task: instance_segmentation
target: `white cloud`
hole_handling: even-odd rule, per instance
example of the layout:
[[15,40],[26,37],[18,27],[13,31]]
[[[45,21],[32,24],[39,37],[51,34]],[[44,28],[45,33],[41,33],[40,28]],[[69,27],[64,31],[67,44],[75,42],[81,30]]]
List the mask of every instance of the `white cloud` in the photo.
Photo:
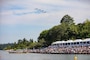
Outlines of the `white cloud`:
[[[2,4],[0,0],[1,6],[0,5],[1,10],[0,17],[1,18],[0,22],[2,25],[1,24],[2,28],[2,33],[5,33],[3,36],[0,37],[2,39],[2,43],[3,41],[6,42],[6,40],[12,41],[14,38],[14,41],[20,38],[21,38],[25,37],[29,39],[30,37],[30,36],[36,40],[42,30],[47,29],[55,25],[58,25],[61,19],[65,14],[69,14],[70,16],[74,18],[75,22],[75,23],[79,23],[85,21],[87,18],[90,19],[90,6],[89,6],[90,4],[87,4],[83,2],[79,2],[78,0],[72,1],[74,0],[2,0]],[[46,11],[46,13],[34,13],[39,11],[36,10],[34,9],[36,8]],[[5,27],[5,31],[9,32],[7,33],[6,33],[3,30],[3,26],[5,26],[4,29]],[[19,25],[17,26],[22,25],[24,25],[19,27],[15,27],[15,26]],[[22,27],[22,29],[21,30],[17,30],[20,28]],[[9,26],[9,28],[7,27],[6,29],[6,26]],[[28,27],[25,29],[27,30],[23,30],[26,28],[25,27]],[[14,29],[12,29],[13,26]],[[29,26],[29,29],[26,29],[28,28]],[[6,37],[6,36],[8,35],[8,37]],[[25,25],[27,26],[23,26]],[[10,27],[11,25],[12,27]],[[11,36],[10,34],[11,32]],[[7,34],[7,35],[5,35],[5,34]],[[4,38],[5,37],[7,38]]]
[[[59,22],[59,21],[65,14],[69,14],[75,18],[75,22],[80,22],[82,19],[82,22],[85,18],[89,18],[90,14],[89,15],[90,6],[89,8],[88,4],[86,4],[76,1],[72,2],[74,1],[59,0],[34,0],[28,1],[30,0],[23,0],[21,3],[21,0],[7,0],[9,1],[4,0],[3,4],[4,2],[3,6],[6,6],[7,8],[11,8],[7,6],[9,6],[14,7],[10,5],[14,5],[19,6],[19,4],[22,8],[24,5],[25,9],[19,10],[20,9],[16,10],[5,10],[4,12],[4,9],[1,13],[1,18],[2,18],[1,20],[2,24],[34,24],[34,23],[36,24],[40,22],[42,22],[39,24],[43,24],[42,25],[46,23],[46,24],[49,23],[52,25],[52,24],[56,25],[55,24]],[[43,13],[39,14],[31,13],[29,12],[34,12],[35,10],[35,8],[39,8],[44,10],[48,13]]]

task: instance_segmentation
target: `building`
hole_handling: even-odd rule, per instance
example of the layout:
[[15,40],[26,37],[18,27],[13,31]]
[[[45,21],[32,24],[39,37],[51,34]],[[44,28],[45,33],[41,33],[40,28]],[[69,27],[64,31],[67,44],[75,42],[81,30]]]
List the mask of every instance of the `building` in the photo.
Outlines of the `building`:
[[52,43],[50,47],[68,47],[81,46],[90,46],[90,38],[86,39],[82,39],[84,40],[80,39],[74,40],[62,41],[57,41]]

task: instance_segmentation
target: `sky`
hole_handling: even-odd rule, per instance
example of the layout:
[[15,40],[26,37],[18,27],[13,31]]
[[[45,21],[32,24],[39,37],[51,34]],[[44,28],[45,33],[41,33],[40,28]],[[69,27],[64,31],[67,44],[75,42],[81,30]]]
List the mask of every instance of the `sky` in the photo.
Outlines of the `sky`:
[[75,23],[83,23],[86,19],[90,19],[90,0],[0,0],[0,43],[9,43],[16,42],[20,39],[26,38],[28,40],[31,38],[32,39],[36,42],[39,35],[43,30],[47,30],[51,28],[56,25],[60,24],[60,21],[63,16],[67,14],[71,16],[72,17],[73,17]]

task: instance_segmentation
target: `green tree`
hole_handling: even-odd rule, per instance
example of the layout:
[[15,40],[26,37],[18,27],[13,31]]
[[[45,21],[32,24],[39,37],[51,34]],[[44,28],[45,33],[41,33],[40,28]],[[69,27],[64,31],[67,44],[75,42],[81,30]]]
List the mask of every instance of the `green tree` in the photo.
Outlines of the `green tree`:
[[48,33],[48,30],[45,30],[41,32],[39,38],[38,36],[38,40],[43,39],[45,39]]
[[73,18],[68,15],[66,15],[61,19],[60,23],[64,23],[69,25],[73,24],[73,20],[74,22]]
[[45,47],[47,46],[46,41],[44,39],[40,39],[38,42],[40,48]]
[[9,44],[8,46],[4,48],[4,50],[8,50],[12,48],[11,47]]

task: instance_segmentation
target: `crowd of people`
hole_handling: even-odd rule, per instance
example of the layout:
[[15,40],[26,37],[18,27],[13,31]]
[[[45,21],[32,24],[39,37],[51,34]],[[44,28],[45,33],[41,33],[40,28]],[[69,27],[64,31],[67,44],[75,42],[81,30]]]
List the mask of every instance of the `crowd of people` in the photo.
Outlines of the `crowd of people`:
[[57,54],[90,54],[90,46],[76,46],[72,47],[74,46],[70,47],[55,47],[49,46],[49,47],[41,49],[36,49],[30,50],[30,52],[37,53],[49,53],[54,54],[52,53]]
[[53,46],[49,46],[49,47],[38,49],[22,49],[24,50],[20,49],[16,50],[17,51],[11,50],[8,51],[11,53],[41,53],[54,54],[90,54],[90,46],[71,46],[63,47]]
[[58,48],[60,47],[54,48],[56,47],[52,48],[54,47],[49,47],[46,49],[48,53],[48,51],[51,53],[70,53],[68,54],[75,53],[87,53],[85,54],[90,53],[90,46],[75,46],[73,47],[62,47]]

